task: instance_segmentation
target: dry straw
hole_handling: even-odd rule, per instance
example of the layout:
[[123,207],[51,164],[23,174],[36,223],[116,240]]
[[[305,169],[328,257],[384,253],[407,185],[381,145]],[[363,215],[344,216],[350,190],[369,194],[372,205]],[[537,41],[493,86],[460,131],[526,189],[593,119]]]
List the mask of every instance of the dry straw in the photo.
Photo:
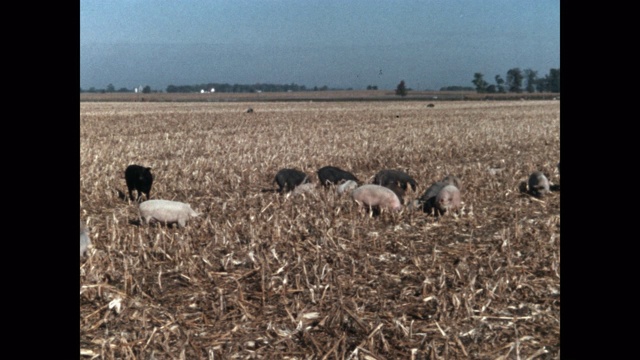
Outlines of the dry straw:
[[[82,358],[121,359],[427,359],[560,358],[560,195],[555,191],[539,201],[517,190],[533,169],[554,175],[548,180],[558,184],[560,111],[558,101],[440,102],[431,110],[422,102],[146,103],[80,103],[81,219],[91,218],[92,252],[80,262],[80,350]],[[273,177],[280,168],[297,168],[311,175],[327,164],[340,167],[365,180],[383,168],[407,171],[420,185],[405,194],[406,202],[418,198],[430,184],[452,173],[464,182],[462,212],[437,218],[418,211],[384,212],[375,217],[360,209],[350,197],[319,187],[298,196],[261,191],[275,187]],[[118,190],[125,191],[124,170],[131,162],[151,167],[155,176],[151,198],[186,202],[203,214],[182,228],[139,224],[136,204],[118,198]]]

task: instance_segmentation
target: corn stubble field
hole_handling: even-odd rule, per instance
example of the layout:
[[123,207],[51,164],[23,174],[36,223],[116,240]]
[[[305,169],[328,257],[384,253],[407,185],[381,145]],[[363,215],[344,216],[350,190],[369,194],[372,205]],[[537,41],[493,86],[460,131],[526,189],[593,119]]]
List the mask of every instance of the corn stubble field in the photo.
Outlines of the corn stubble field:
[[[80,219],[88,223],[93,247],[80,262],[80,358],[134,359],[560,359],[560,194],[558,190],[539,200],[519,191],[519,186],[534,169],[544,171],[552,183],[559,185],[560,101],[439,102],[431,109],[421,102],[188,103],[80,103]],[[339,166],[366,182],[380,169],[404,169],[418,182],[418,189],[405,194],[405,203],[419,197],[430,184],[451,173],[461,178],[463,210],[438,217],[409,209],[372,216],[346,195],[338,196],[333,189],[318,188],[316,193],[298,195],[261,191],[275,188],[274,175],[280,168],[296,168],[305,172],[317,183],[316,170],[327,165]],[[181,227],[139,224],[137,205],[119,197],[118,190],[125,192],[124,170],[130,163],[151,167],[155,177],[150,198],[184,201],[203,214]]]

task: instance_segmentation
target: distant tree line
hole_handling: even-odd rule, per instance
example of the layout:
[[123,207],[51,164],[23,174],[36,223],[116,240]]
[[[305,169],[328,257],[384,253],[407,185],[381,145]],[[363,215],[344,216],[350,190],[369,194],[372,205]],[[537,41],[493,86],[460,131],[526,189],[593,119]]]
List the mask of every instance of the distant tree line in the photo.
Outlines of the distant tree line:
[[91,87],[88,89],[84,89],[80,86],[80,93],[121,93],[136,92],[136,88],[142,93],[163,92],[160,90],[152,90],[150,86],[147,85],[143,87],[137,87],[130,89],[123,87],[116,90],[114,84],[108,84],[106,88],[102,89],[96,89],[95,87]]
[[[550,69],[549,73],[543,77],[538,77],[537,72],[531,69],[512,68],[508,70],[504,80],[499,74],[494,76],[495,84],[490,84],[484,80],[484,74],[476,72],[472,81],[475,87],[453,86],[441,87],[440,91],[475,91],[479,93],[522,93],[547,92],[560,93],[560,69]],[[210,92],[213,88],[215,92],[228,93],[251,93],[268,92],[313,91],[344,90],[331,88],[325,85],[321,87],[315,86],[311,89],[307,89],[305,85],[289,84],[254,84],[250,85],[221,83],[208,83],[192,85],[169,85],[166,89],[166,93],[189,93]],[[152,90],[149,85],[130,89],[123,87],[117,90],[113,84],[108,84],[105,89],[97,89],[93,87],[86,89],[80,88],[80,92],[98,93],[129,92],[140,92],[144,93],[161,92],[163,90]],[[407,87],[403,79],[397,86],[395,93],[400,96],[406,96],[412,89]],[[378,90],[378,85],[367,85],[366,90]]]
[[[166,89],[166,93],[187,93],[200,92],[204,89],[208,93],[211,89],[215,89],[215,92],[230,93],[244,93],[267,92],[307,91],[306,87],[303,85],[298,85],[294,83],[288,84],[255,84],[249,85],[221,83],[205,83],[207,84],[187,85],[169,85]],[[317,87],[313,90],[318,90]]]
[[81,93],[85,92],[92,93],[115,93],[115,92],[119,93],[134,92],[134,89],[128,89],[124,87],[121,88],[116,90],[114,86],[110,84],[104,89],[96,89],[95,87],[91,87],[88,89],[84,89],[80,86],[80,91]]
[[536,71],[529,69],[522,70],[519,68],[512,68],[507,71],[506,80],[499,75],[495,75],[495,84],[490,84],[484,80],[484,75],[479,72],[474,73],[474,78],[471,82],[475,85],[475,89],[477,93],[519,93],[526,92],[530,93],[539,92],[549,92],[560,93],[560,69],[550,69],[549,74],[539,78]]
[[458,86],[447,86],[445,87],[440,88],[440,91],[473,91],[476,89],[472,87]]
[[[215,92],[230,93],[248,93],[271,92],[306,91],[352,90],[354,90],[350,87],[345,89],[341,88],[331,88],[326,85],[320,87],[316,86],[310,89],[303,85],[298,85],[294,83],[290,84],[256,84],[250,85],[219,83],[205,83],[207,84],[185,85],[170,85],[164,90],[168,93],[192,93],[209,92],[214,88]],[[87,89],[80,88],[80,93],[124,93],[129,92],[152,93],[164,92],[161,90],[153,90],[149,85],[137,87],[130,89],[124,87],[116,90],[112,83],[105,88],[99,90],[94,87]],[[375,85],[368,85],[367,90],[376,90],[379,88]]]

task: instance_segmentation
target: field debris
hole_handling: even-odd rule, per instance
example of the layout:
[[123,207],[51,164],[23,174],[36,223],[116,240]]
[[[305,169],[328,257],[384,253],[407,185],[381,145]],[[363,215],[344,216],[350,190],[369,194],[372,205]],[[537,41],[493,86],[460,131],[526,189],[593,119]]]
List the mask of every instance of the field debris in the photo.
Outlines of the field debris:
[[[536,170],[555,175],[560,147],[560,105],[558,101],[438,101],[438,110],[424,108],[429,101],[255,101],[255,94],[246,102],[80,102],[80,179],[81,223],[89,224],[93,250],[80,265],[80,354],[81,359],[470,359],[560,359],[560,195],[552,191],[540,199],[518,192],[517,184]],[[329,164],[338,165],[360,179],[370,179],[382,169],[409,169],[417,188],[408,183],[404,203],[411,204],[434,183],[453,173],[463,180],[461,216],[434,217],[421,211],[385,211],[369,217],[351,196],[337,194],[337,185],[325,189],[315,177],[315,170]],[[184,227],[138,226],[139,206],[118,198],[112,189],[122,187],[123,163],[152,164],[155,172],[152,197],[191,204],[202,214]],[[279,169],[299,169],[313,176],[314,194],[294,195],[296,186],[283,185],[290,194],[279,194],[273,178]],[[250,106],[260,110],[254,117],[242,111]],[[487,168],[507,168],[493,176]]]

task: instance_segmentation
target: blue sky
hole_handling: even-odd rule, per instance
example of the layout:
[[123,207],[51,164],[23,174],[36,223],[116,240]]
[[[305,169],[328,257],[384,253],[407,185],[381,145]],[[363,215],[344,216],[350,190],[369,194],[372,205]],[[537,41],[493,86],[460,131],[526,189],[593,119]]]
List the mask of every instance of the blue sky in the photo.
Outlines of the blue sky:
[[541,78],[549,73],[549,68],[560,68],[560,0],[395,0],[303,0],[189,0],[175,1],[123,0],[80,0],[80,87],[104,88],[111,82],[116,88],[149,85],[152,89],[165,90],[168,85],[190,85],[213,82],[237,84],[271,83],[340,88],[362,89],[374,84],[383,89],[394,89],[401,79],[412,89],[438,89],[444,86],[472,86],[473,74],[480,71],[489,83],[494,83],[495,74],[505,78],[508,70],[516,67],[535,70]]

